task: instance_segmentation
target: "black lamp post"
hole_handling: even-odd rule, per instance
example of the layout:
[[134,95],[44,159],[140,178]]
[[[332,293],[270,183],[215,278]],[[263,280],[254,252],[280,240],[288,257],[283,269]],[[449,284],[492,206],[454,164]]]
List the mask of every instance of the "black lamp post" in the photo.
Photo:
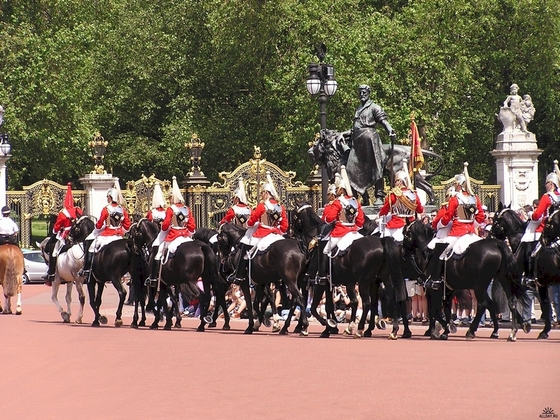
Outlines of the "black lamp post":
[[[317,47],[317,55],[320,64],[314,63],[309,64],[309,76],[306,83],[307,91],[313,96],[317,96],[319,104],[320,126],[322,131],[327,128],[326,121],[326,108],[327,100],[334,95],[337,89],[337,83],[334,74],[334,66],[323,62],[327,51],[326,45],[322,44]],[[322,185],[322,205],[324,206],[327,202],[327,194],[328,180],[325,166],[322,169],[321,173]]]
[[108,143],[100,133],[96,133],[92,141],[89,142],[89,146],[93,149],[93,157],[95,162],[94,171],[91,173],[102,174],[106,174],[103,164],[104,156]]
[[[2,131],[0,134],[0,206],[3,206],[7,204],[6,181],[6,162],[10,159],[11,155],[11,146],[9,142],[9,135]],[[0,104],[0,127],[2,126],[4,118],[4,108]]]

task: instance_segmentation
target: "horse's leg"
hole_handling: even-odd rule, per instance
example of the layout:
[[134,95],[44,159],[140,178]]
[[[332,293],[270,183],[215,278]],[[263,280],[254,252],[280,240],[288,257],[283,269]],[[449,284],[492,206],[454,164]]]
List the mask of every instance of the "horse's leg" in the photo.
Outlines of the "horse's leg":
[[551,328],[551,306],[549,297],[548,292],[548,286],[543,286],[537,285],[538,290],[541,309],[545,324],[543,330],[538,334],[538,339],[548,339]]
[[51,299],[53,303],[54,303],[62,318],[64,323],[66,323],[70,322],[70,318],[67,312],[64,311],[58,300],[58,293],[60,286],[60,278],[57,273],[55,276],[55,280],[52,285],[51,295]]
[[369,284],[365,284],[362,280],[359,284],[359,292],[362,297],[362,315],[359,321],[358,325],[357,330],[354,335],[355,338],[359,338],[363,337],[364,329],[368,311],[370,311],[371,305],[370,289]]
[[350,300],[351,314],[348,326],[346,328],[343,332],[343,335],[353,335],[356,325],[355,320],[358,302],[353,283],[346,285],[346,290],[348,297]]
[[66,291],[65,300],[67,305],[67,309],[68,321],[66,322],[70,322],[71,316],[71,306],[72,300],[73,282],[67,282],[66,286]]
[[210,293],[205,290],[210,290],[210,285],[205,283],[204,287],[204,291],[200,293],[199,297],[200,319],[200,323],[197,329],[198,332],[204,332],[205,330],[206,321],[205,320],[208,313],[210,301]]
[[406,301],[407,300],[403,301],[398,302],[398,303],[400,310],[400,316],[402,317],[404,330],[402,336],[400,337],[405,338],[411,338],[412,336],[411,329],[410,331],[409,324],[407,306],[406,307],[407,303]]
[[490,338],[495,338],[495,339],[499,338],[499,323],[496,310],[495,303],[493,300],[489,299],[487,308],[490,314],[491,319],[493,324],[493,330],[490,336]]
[[317,283],[313,289],[313,296],[310,310],[311,313],[320,324],[325,327],[325,330],[321,333],[320,338],[328,338],[330,335],[330,328],[327,323],[327,322],[318,311],[318,307],[323,295],[328,289],[326,285],[322,285]]
[[[368,328],[364,332],[364,337],[372,337],[372,332],[375,328],[377,322],[379,322],[378,301],[379,297],[378,292],[378,288],[379,286],[377,282],[371,282],[367,295],[369,296],[369,317]],[[364,310],[362,317],[366,320],[368,313]]]
[[91,326],[100,326],[100,324],[104,324],[107,322],[106,317],[100,315],[100,308],[101,304],[104,285],[103,283],[98,283],[96,279],[91,279],[88,283],[88,290],[90,298],[90,305],[94,313],[94,319]]
[[[244,333],[247,334],[252,334],[255,326],[254,318],[253,313],[253,303],[251,297],[250,289],[249,285],[249,281],[247,279],[240,282],[240,287],[244,295],[247,307],[248,317],[248,326]],[[224,312],[224,318],[226,315]]]
[[22,313],[22,302],[21,297],[22,293],[21,290],[18,290],[17,294],[16,311],[16,315],[21,315]]
[[304,304],[302,296],[297,285],[297,278],[294,282],[287,284],[289,290],[292,297],[290,311],[286,320],[283,327],[280,332],[281,335],[286,335],[293,315],[297,306],[301,307],[300,308],[300,317],[303,318],[302,325],[302,329],[299,335],[307,336],[308,334],[307,330],[309,323],[307,319],[306,307],[306,303]]
[[474,289],[476,300],[477,298],[477,305],[476,314],[469,327],[466,334],[466,338],[470,340],[475,338],[479,323],[483,313],[486,309],[487,305],[487,294],[486,292],[488,284],[482,288],[479,286]]
[[182,322],[181,312],[179,306],[179,300],[178,302],[181,286],[179,285],[175,287],[168,287],[169,292],[169,296],[171,300],[172,304],[172,308],[171,315],[175,314],[176,320],[174,327],[177,328],[181,328],[181,320]]
[[117,291],[119,297],[119,301],[116,313],[115,327],[119,327],[123,325],[122,316],[122,311],[126,297],[127,292],[124,290],[122,282],[120,277],[112,280],[113,285]]
[[159,328],[159,324],[161,317],[161,309],[166,303],[164,295],[166,295],[161,291],[157,293],[157,298],[156,300],[156,296],[152,296],[153,300],[153,308],[154,320],[152,324],[151,324],[149,328],[152,329],[157,329]]
[[139,301],[141,310],[141,318],[139,324],[140,327],[145,327],[147,318],[146,315],[146,301],[148,290],[147,286],[145,286],[141,278],[138,286],[136,290],[137,295],[136,296],[136,300]]
[[75,321],[76,324],[82,324],[83,320],[83,317],[85,302],[86,297],[85,296],[82,278],[76,275],[75,279],[76,289],[78,294],[79,306],[78,315]]

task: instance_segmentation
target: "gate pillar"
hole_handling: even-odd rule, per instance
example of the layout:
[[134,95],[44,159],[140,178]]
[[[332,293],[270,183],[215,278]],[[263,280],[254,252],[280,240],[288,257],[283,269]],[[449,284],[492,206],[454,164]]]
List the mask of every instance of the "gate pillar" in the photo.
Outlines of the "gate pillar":
[[80,182],[84,187],[87,193],[87,195],[84,213],[98,218],[101,213],[102,208],[107,205],[107,201],[106,196],[108,189],[113,187],[115,180],[119,179],[111,175],[113,174],[86,174],[84,177],[79,179]]

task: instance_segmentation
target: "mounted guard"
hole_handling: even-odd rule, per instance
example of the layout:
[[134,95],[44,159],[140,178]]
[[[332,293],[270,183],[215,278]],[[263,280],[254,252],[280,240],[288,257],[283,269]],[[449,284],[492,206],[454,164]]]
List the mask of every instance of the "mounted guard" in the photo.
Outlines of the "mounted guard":
[[258,251],[264,251],[268,249],[272,243],[284,239],[283,235],[287,232],[288,226],[288,221],[285,208],[278,202],[278,195],[269,172],[267,172],[267,183],[264,184],[261,191],[261,200],[255,209],[252,211],[247,223],[248,228],[244,236],[240,241],[241,247],[238,258],[236,270],[228,278],[228,282],[238,283],[243,281],[247,276],[247,272],[248,260],[252,258]]
[[467,168],[469,163],[465,161],[463,173],[455,175],[454,186],[456,194],[450,197],[447,209],[438,223],[441,223],[441,227],[451,225],[449,233],[446,239],[447,245],[444,249],[441,247],[436,248],[432,257],[437,263],[434,268],[426,283],[428,287],[439,288],[440,280],[444,262],[450,258],[452,254],[460,255],[465,253],[470,244],[483,239],[477,235],[477,226],[481,224],[486,217],[479,198],[472,192],[469,175]]
[[157,282],[160,277],[161,269],[161,261],[164,256],[166,261],[174,255],[179,245],[185,242],[192,241],[192,236],[195,232],[196,226],[196,221],[191,211],[184,203],[184,199],[178,185],[176,177],[174,175],[170,195],[171,206],[166,209],[165,218],[161,226],[160,234],[154,242],[154,248],[158,242],[158,251],[153,261],[151,269],[150,282]]
[[[417,214],[421,214],[425,211],[417,193],[411,187],[411,182],[407,170],[400,170],[395,175],[395,186],[390,192],[379,212],[379,216],[383,218],[380,224],[381,237],[391,236],[396,242],[403,242],[403,228],[407,222],[411,222],[415,220]],[[406,168],[407,164],[405,159],[402,165]]]
[[233,205],[228,210],[220,222],[220,228],[225,223],[233,223],[245,228],[247,227],[247,222],[251,214],[251,209],[248,205],[243,178],[240,176],[238,187],[235,191],[232,201],[233,201]]
[[93,232],[86,238],[84,250],[87,250],[85,257],[84,266],[79,275],[89,278],[95,253],[99,252],[104,246],[114,241],[123,239],[124,235],[130,228],[131,224],[128,213],[123,205],[124,201],[117,178],[114,187],[107,191],[107,204],[102,210]]
[[[328,224],[334,224],[323,253],[332,258],[347,250],[356,239],[364,237],[357,231],[364,226],[365,217],[360,203],[352,194],[352,189],[348,177],[345,166],[342,166],[339,184],[337,190],[337,198],[329,205],[325,206],[323,213],[323,220]],[[321,262],[319,267],[321,272],[321,266],[325,269],[325,262]]]
[[56,266],[58,256],[66,243],[66,239],[73,224],[82,216],[82,212],[81,208],[74,206],[74,201],[71,187],[71,183],[68,183],[66,194],[64,201],[64,208],[59,212],[53,228],[53,234],[45,246],[46,252],[49,252],[49,258],[48,271],[45,277],[45,285],[51,286],[55,276]]

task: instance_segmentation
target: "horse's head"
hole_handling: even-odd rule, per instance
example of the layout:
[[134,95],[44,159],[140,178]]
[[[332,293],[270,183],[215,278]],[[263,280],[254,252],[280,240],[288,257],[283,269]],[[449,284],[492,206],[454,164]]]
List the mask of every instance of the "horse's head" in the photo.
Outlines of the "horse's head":
[[308,202],[299,203],[293,214],[291,223],[294,234],[308,240],[318,235],[321,227],[324,223],[322,219],[316,214],[312,206]]
[[54,242],[49,242],[51,238],[47,236],[47,237],[43,239],[40,243],[36,241],[36,245],[39,250],[40,250],[43,257],[47,262],[49,261],[50,253],[54,247]]
[[497,211],[494,216],[490,234],[494,237],[500,240],[503,240],[516,234],[524,233],[526,226],[526,222],[523,222],[517,213],[511,209],[511,205],[505,206],[501,203],[499,203]]
[[136,222],[132,225],[129,231],[129,235],[133,241],[135,247],[140,248],[146,246],[150,246],[156,238],[159,232],[159,226],[155,223],[144,218],[143,218]]
[[233,223],[225,223],[220,227],[217,238],[218,248],[223,258],[228,257],[231,252],[231,249],[236,246],[244,235],[247,230]]
[[68,237],[71,242],[75,244],[78,243],[83,242],[88,235],[93,231],[95,226],[93,220],[88,216],[82,216],[74,222],[70,229]]
[[554,206],[549,210],[552,212],[546,221],[543,232],[543,236],[547,244],[551,244],[560,238],[560,208]]
[[403,241],[402,245],[404,250],[414,255],[418,251],[424,252],[428,250],[427,246],[435,234],[435,231],[429,223],[424,223],[420,220],[415,220],[411,222],[407,221],[407,222],[403,229]]
[[340,166],[345,163],[346,159],[345,155],[349,148],[342,133],[333,130],[323,129],[308,150],[308,155],[314,164],[325,167],[327,170],[327,175],[330,180],[333,180],[336,173],[340,171]]

